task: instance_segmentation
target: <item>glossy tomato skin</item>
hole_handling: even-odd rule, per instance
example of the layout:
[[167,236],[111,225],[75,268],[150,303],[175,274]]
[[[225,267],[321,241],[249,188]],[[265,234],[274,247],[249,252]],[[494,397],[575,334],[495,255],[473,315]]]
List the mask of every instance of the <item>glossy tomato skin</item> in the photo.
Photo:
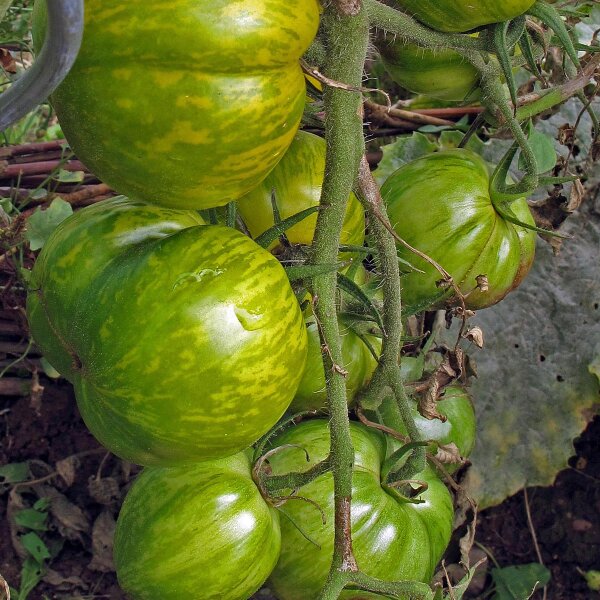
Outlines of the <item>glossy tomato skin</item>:
[[383,37],[376,42],[381,55],[384,67],[394,81],[409,91],[438,99],[450,101],[462,101],[474,91],[479,79],[478,71],[463,57],[455,51],[446,49],[430,50],[405,42],[399,38]]
[[[518,286],[531,268],[535,252],[535,232],[508,222],[497,213],[490,198],[490,179],[487,165],[479,156],[466,149],[455,149],[427,155],[403,166],[391,175],[382,187],[382,193],[392,225],[400,237],[438,262],[451,275],[463,294],[467,294],[466,307],[474,310],[493,305]],[[404,248],[399,246],[399,255],[425,273],[411,271],[401,278],[404,305],[417,310],[440,308],[458,303],[452,289],[442,290],[435,284],[442,278],[436,269]],[[510,205],[519,221],[535,225],[525,198],[521,198]],[[489,291],[483,292],[477,289],[476,277],[485,274],[489,282]]]
[[524,13],[534,4],[535,0],[395,0],[402,9],[430,27],[445,32],[465,32],[484,25],[512,19]]
[[[357,423],[350,423],[351,434],[356,453],[353,478],[352,509],[353,548],[360,568],[369,575],[390,581],[411,579],[428,582],[450,539],[453,514],[452,500],[448,491],[441,481],[429,468],[416,477],[429,483],[429,488],[421,497],[425,502],[421,504],[404,503],[383,487],[380,480],[380,469],[386,453],[386,443],[382,435]],[[314,506],[300,501],[286,504],[284,510],[319,547],[309,541],[286,519],[281,521],[282,543],[280,558],[270,579],[270,584],[279,600],[315,600],[326,580],[333,550],[334,527],[333,484],[331,473],[327,473],[302,488],[300,495],[318,503],[325,513],[327,523],[322,525],[321,516]],[[329,430],[327,420],[317,419],[303,422],[285,432],[275,440],[274,445],[297,444],[308,452],[311,461],[307,464],[304,450],[289,448],[275,454],[269,459],[275,473],[304,470],[327,456],[329,449]],[[340,598],[353,600],[365,597],[361,592],[345,591]]]
[[[279,161],[297,131],[305,100],[305,81],[298,61],[313,39],[320,21],[318,0],[290,4],[284,0],[176,0],[166,3],[159,0],[85,0],[85,33],[78,58],[68,77],[54,93],[51,100],[70,145],[87,167],[119,193],[169,207],[203,209],[223,205],[238,198],[258,184]],[[41,47],[45,28],[45,2],[37,0],[33,34],[38,51]]]
[[28,311],[32,334],[51,363],[73,383],[80,411],[89,429],[109,449],[122,458],[144,465],[172,466],[226,456],[247,447],[270,428],[289,406],[302,373],[306,357],[306,333],[301,312],[283,269],[273,256],[241,233],[222,226],[199,225],[194,213],[180,213],[118,198],[79,211],[59,226],[43,249],[32,272]]
[[[442,445],[456,444],[462,457],[467,458],[471,453],[474,447],[476,438],[476,417],[473,403],[469,394],[465,388],[457,383],[445,388],[444,396],[437,402],[436,408],[439,413],[448,419],[444,422],[439,419],[428,419],[419,414],[416,401],[411,408],[416,425],[423,439],[434,441]],[[400,432],[406,434],[406,430],[401,427]]]
[[[279,163],[262,183],[238,201],[238,209],[251,234],[255,238],[274,225],[271,195],[275,191],[277,204],[282,220],[309,208],[319,204],[325,169],[326,142],[321,138],[311,133],[300,131],[296,135],[289,149]],[[349,199],[341,235],[341,244],[362,245],[364,240],[365,228],[364,212],[358,200],[352,192]],[[310,245],[314,237],[317,215],[312,214],[285,232],[290,243]]]
[[244,452],[227,458],[191,466],[167,468],[146,468],[137,479],[127,495],[119,515],[115,536],[114,559],[119,583],[132,600],[176,600],[201,598],[205,600],[246,600],[258,589],[270,574],[278,558],[280,547],[279,514],[264,501],[251,477],[249,460]]
[[[318,325],[313,317],[309,317],[306,321],[308,340],[307,360],[304,373],[289,410],[295,413],[316,410],[325,409],[327,400],[325,376]],[[348,404],[351,404],[359,390],[369,381],[378,363],[368,348],[357,334],[342,319],[338,319],[342,344],[343,369],[348,372],[345,381]],[[373,336],[369,336],[369,340],[376,351],[380,346],[380,341]]]

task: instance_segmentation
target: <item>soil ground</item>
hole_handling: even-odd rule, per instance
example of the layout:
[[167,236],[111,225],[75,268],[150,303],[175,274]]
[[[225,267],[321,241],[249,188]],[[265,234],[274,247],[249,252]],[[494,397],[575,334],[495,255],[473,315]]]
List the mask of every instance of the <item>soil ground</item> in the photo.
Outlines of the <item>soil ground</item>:
[[[77,410],[71,387],[63,381],[54,381],[42,376],[39,382],[44,388],[40,402],[33,406],[30,397],[1,397],[0,402],[0,465],[31,460],[32,476],[42,480],[32,488],[16,488],[11,495],[6,486],[0,499],[0,572],[11,585],[18,587],[22,560],[14,548],[9,518],[19,504],[30,505],[39,496],[51,494],[60,499],[49,518],[50,530],[42,534],[49,546],[62,543],[62,548],[51,562],[49,574],[28,596],[29,600],[99,598],[122,599],[110,562],[110,532],[122,498],[137,468],[125,464],[103,450],[83,425]],[[578,570],[600,569],[600,418],[596,418],[575,444],[577,455],[571,459],[569,468],[560,473],[554,485],[546,488],[529,488],[528,496],[531,515],[544,563],[552,570],[552,580],[547,592],[550,600],[589,600],[600,595],[589,590]],[[522,491],[499,506],[481,513],[476,538],[501,566],[536,562],[537,558],[526,516],[524,496]],[[255,598],[271,599],[267,590],[262,590]],[[476,597],[484,598],[485,592],[477,592]]]

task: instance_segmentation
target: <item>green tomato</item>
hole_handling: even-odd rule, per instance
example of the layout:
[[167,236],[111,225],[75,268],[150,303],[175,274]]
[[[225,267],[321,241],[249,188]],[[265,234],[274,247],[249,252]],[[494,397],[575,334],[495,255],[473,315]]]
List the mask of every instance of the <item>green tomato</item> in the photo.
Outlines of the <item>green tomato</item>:
[[189,466],[145,469],[129,491],[120,512],[115,533],[114,558],[119,583],[132,600],[176,600],[200,598],[207,600],[246,600],[262,585],[274,567],[280,552],[279,514],[264,501],[251,476],[250,462],[246,454],[240,453],[228,458]]
[[534,4],[535,0],[396,0],[397,4],[405,11],[430,27],[445,32],[465,32],[484,25],[510,20],[524,13]]
[[[439,419],[427,419],[418,412],[416,401],[412,403],[411,410],[417,427],[423,439],[434,441],[441,445],[448,445],[454,443],[458,448],[462,457],[467,458],[471,453],[475,444],[476,436],[476,418],[473,403],[466,389],[462,385],[454,384],[447,387],[443,396],[437,403],[437,411],[448,419],[444,422]],[[402,426],[399,431],[408,436],[408,432]]]
[[[284,0],[175,0],[168,2],[156,0],[85,0],[85,32],[80,53],[72,71],[51,97],[66,138],[76,154],[96,175],[119,192],[135,198],[170,207],[202,209],[223,205],[241,196],[261,182],[283,156],[297,130],[305,102],[305,81],[298,61],[315,36],[319,21],[319,3],[313,0],[291,5]],[[40,50],[45,30],[45,2],[37,1],[34,23],[35,46]]]
[[[450,539],[453,516],[452,499],[446,487],[429,467],[416,477],[430,485],[421,496],[422,504],[406,503],[380,481],[381,467],[386,455],[386,441],[380,433],[356,423],[350,423],[351,435],[355,451],[351,514],[354,552],[359,566],[366,574],[389,581],[406,580],[429,581]],[[324,526],[319,511],[312,505],[300,500],[287,503],[283,508],[288,518],[281,520],[282,547],[280,557],[269,583],[279,600],[315,600],[327,578],[334,544],[334,497],[332,474],[326,473],[302,488],[298,494],[317,503],[325,512],[326,522]],[[330,440],[327,420],[317,419],[300,423],[276,438],[274,445],[296,444],[301,448],[288,448],[273,455],[268,459],[275,474],[293,471],[304,471],[328,455]],[[366,596],[361,592],[345,591],[340,597],[346,600],[357,600]],[[305,450],[311,459],[307,464]],[[298,528],[313,541],[308,541]]]
[[[300,131],[296,135],[289,149],[275,168],[263,182],[238,202],[238,210],[254,239],[274,225],[274,219],[271,196],[274,190],[277,206],[282,220],[319,204],[325,169],[326,142],[314,134]],[[349,198],[341,236],[341,244],[362,245],[364,240],[365,224],[364,212],[353,192]],[[303,220],[286,231],[287,238],[292,243],[310,245],[314,237],[317,215],[313,214]]]
[[[391,175],[382,187],[382,195],[387,207],[390,220],[397,234],[407,242],[438,262],[451,276],[463,294],[467,295],[466,307],[475,310],[495,304],[518,286],[530,269],[535,253],[535,232],[510,223],[496,212],[490,196],[490,178],[487,165],[479,156],[466,149],[454,149],[424,156],[403,166]],[[412,271],[402,277],[403,304],[412,310],[434,309],[457,304],[458,300],[452,289],[440,289],[436,284],[441,278],[440,273],[431,265],[399,245],[399,256],[424,272]],[[535,225],[525,198],[521,198],[510,205],[519,221]],[[480,275],[488,276],[489,289],[483,292],[478,288],[476,278]]]
[[231,455],[253,443],[281,417],[291,401],[302,374],[306,357],[306,333],[301,311],[279,261],[248,238],[230,227],[202,225],[195,213],[180,212],[117,198],[83,209],[62,223],[45,245],[33,269],[27,307],[32,334],[51,364],[73,383],[82,417],[93,434],[110,450],[122,458],[144,465],[172,466]]
[[446,49],[430,50],[405,42],[399,38],[391,39],[382,37],[377,44],[385,68],[394,81],[406,89],[417,94],[421,94],[448,101],[463,101],[475,88],[479,80],[479,74],[475,67],[455,51]]
[[[322,409],[326,407],[327,395],[319,329],[315,320],[311,315],[306,321],[308,340],[308,349],[306,367],[290,409],[293,413]],[[350,405],[358,392],[370,379],[378,363],[368,348],[359,336],[341,318],[338,320],[342,345],[343,369],[348,372],[345,379],[347,400]],[[381,343],[379,339],[374,336],[368,336],[369,342],[373,345],[375,350],[380,349]]]

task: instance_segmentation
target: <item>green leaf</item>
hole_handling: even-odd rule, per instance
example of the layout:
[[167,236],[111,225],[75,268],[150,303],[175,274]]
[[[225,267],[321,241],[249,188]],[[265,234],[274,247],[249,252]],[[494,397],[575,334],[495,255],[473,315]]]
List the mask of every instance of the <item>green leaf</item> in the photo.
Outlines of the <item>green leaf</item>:
[[23,564],[21,571],[20,589],[16,598],[16,600],[26,600],[28,596],[41,580],[45,571],[42,565],[37,562],[32,558],[27,558]]
[[[538,174],[545,173],[553,169],[557,161],[557,155],[552,138],[548,135],[536,130],[534,130],[529,137],[529,143],[536,159]],[[519,169],[525,170],[525,164],[522,155],[519,155]]]
[[48,497],[44,497],[39,499],[34,503],[33,508],[38,511],[47,511],[51,504],[51,499]]
[[45,374],[49,377],[55,379],[59,378],[61,375],[48,361],[45,357],[41,357],[40,362],[42,368]]
[[15,515],[14,520],[19,526],[36,531],[46,531],[47,529],[46,523],[47,515],[45,512],[41,512],[32,508],[29,508],[18,511]]
[[37,209],[28,219],[27,229],[25,237],[29,241],[31,250],[38,250],[42,247],[59,224],[74,212],[70,204],[60,198],[55,198],[46,210]]
[[586,413],[598,400],[599,388],[597,375],[600,333],[600,280],[598,276],[598,240],[600,236],[600,220],[596,214],[599,207],[590,202],[583,205],[565,224],[565,232],[575,234],[576,238],[565,242],[558,257],[548,245],[540,242],[532,270],[520,287],[495,306],[478,312],[472,323],[482,327],[486,337],[486,351],[476,355],[478,377],[471,386],[478,413],[478,437],[464,485],[467,491],[483,508],[497,504],[526,485],[550,485],[559,470],[566,468],[573,451],[572,441],[587,426]]
[[62,183],[80,183],[84,180],[85,174],[83,171],[71,171],[60,169],[57,174],[53,175],[53,179]]
[[[464,133],[460,131],[443,131],[439,138],[439,143],[442,150],[458,148],[464,137]],[[465,147],[478,154],[482,153],[485,143],[476,135],[472,135]]]
[[49,559],[51,555],[43,540],[34,532],[29,532],[19,538],[23,546],[36,561],[40,564],[42,564],[44,560]]
[[452,589],[452,593],[444,597],[444,600],[462,600],[462,599],[470,584],[475,574],[477,569],[483,561],[481,561],[474,565],[469,569],[465,575]]
[[13,463],[1,466],[0,467],[0,484],[4,483],[8,483],[8,484],[21,482],[27,480],[29,476],[29,465],[26,461],[21,463]]
[[12,3],[12,0],[0,0],[0,21],[3,19]]
[[551,576],[549,570],[544,566],[538,563],[529,563],[531,564],[512,566],[500,569],[496,568],[492,569],[491,574],[497,590],[491,600],[525,600],[531,597],[536,589],[544,587],[550,580]]

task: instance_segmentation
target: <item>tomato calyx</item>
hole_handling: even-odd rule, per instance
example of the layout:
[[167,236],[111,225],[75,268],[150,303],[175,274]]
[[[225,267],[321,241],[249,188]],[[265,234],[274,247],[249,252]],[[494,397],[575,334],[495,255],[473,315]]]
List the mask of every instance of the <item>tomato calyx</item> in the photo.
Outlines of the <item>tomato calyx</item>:
[[428,483],[422,480],[414,479],[404,479],[388,483],[382,483],[382,489],[397,501],[402,503],[417,504],[422,504],[426,501],[419,497],[429,488]]

